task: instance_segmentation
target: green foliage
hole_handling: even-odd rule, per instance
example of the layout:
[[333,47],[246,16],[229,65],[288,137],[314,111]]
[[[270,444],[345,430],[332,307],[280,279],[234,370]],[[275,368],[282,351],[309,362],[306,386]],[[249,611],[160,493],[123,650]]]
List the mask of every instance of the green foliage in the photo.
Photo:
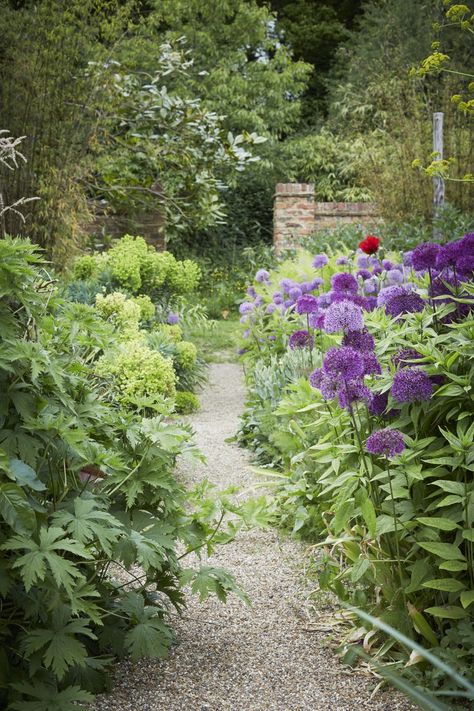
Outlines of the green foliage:
[[194,393],[187,391],[181,391],[176,393],[175,407],[176,411],[180,413],[185,415],[190,414],[199,410],[200,409],[200,405],[198,397]]
[[[3,393],[0,428],[0,595],[3,614],[0,629],[1,663],[0,706],[21,711],[65,711],[92,701],[91,692],[103,690],[104,674],[117,657],[164,656],[172,639],[168,617],[169,607],[183,607],[182,559],[191,551],[210,554],[217,543],[231,540],[239,525],[239,510],[228,496],[217,496],[210,485],[202,485],[200,494],[188,493],[172,476],[177,455],[201,458],[188,427],[169,420],[170,407],[161,404],[162,415],[154,410],[151,382],[163,392],[175,388],[172,364],[142,342],[124,341],[112,320],[104,320],[93,306],[61,300],[36,250],[29,242],[8,238],[0,240],[0,385]],[[215,593],[221,598],[234,588],[231,577],[204,561],[198,566],[199,594]],[[116,384],[109,388],[96,372],[115,348],[119,355],[110,363],[108,374],[118,368]],[[223,520],[229,509],[234,520],[227,525]],[[122,407],[121,399],[133,400],[132,407]]]

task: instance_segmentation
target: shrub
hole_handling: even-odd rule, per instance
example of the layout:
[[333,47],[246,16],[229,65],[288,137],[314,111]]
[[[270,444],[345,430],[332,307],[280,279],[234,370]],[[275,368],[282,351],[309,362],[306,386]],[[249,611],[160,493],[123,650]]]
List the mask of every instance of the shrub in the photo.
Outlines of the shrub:
[[175,358],[179,366],[183,369],[190,369],[196,363],[197,355],[197,349],[195,345],[191,342],[187,341],[182,341],[175,344]]
[[114,292],[105,296],[102,294],[97,294],[95,303],[97,311],[102,318],[112,321],[118,330],[132,335],[138,331],[139,323],[141,319],[141,311],[140,304],[135,302],[134,300],[128,299],[126,295],[120,292]]
[[181,391],[176,393],[175,408],[177,412],[185,415],[190,414],[199,410],[200,406],[199,400],[197,396],[193,393],[188,391]]

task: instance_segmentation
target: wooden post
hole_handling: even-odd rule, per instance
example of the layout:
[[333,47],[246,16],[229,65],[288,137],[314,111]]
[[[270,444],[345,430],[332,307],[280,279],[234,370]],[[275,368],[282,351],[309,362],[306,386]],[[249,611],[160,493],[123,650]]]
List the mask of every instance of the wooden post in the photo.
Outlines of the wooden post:
[[[435,155],[435,160],[443,160],[443,126],[444,112],[435,112],[433,115],[433,151]],[[439,217],[440,211],[445,201],[445,184],[442,176],[435,176],[433,179],[433,218]],[[435,226],[433,229],[433,236],[437,239],[441,238],[440,230]]]

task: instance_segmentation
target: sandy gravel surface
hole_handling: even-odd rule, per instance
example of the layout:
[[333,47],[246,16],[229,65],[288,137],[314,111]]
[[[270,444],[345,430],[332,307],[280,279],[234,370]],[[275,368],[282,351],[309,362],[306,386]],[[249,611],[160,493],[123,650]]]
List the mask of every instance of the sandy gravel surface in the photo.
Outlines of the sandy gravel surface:
[[[416,708],[389,689],[371,697],[374,680],[342,666],[325,644],[328,614],[323,601],[310,620],[307,607],[308,590],[301,572],[304,548],[297,542],[280,539],[276,531],[254,531],[241,533],[235,543],[221,548],[210,562],[231,571],[252,599],[252,608],[232,597],[225,606],[213,599],[202,603],[191,597],[184,617],[175,621],[177,640],[168,659],[161,661],[142,660],[133,664],[127,661],[117,666],[112,693],[98,697],[93,707],[97,711],[350,711],[369,709],[373,711],[407,711]],[[182,468],[180,474],[191,481],[206,477],[223,488],[232,483],[247,488],[254,481],[246,452],[224,441],[235,433],[243,406],[244,393],[239,366],[231,362],[211,365],[210,381],[202,397],[202,410],[192,417],[198,443],[208,458],[207,467],[200,465],[190,470]]]

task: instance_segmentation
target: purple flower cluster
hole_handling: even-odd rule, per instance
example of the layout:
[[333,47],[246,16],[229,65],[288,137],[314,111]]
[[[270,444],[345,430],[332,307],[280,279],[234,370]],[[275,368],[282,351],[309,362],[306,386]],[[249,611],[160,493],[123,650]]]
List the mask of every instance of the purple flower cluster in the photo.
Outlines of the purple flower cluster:
[[291,350],[306,348],[312,348],[314,344],[314,340],[307,330],[297,330],[290,335],[289,342],[289,346]]
[[268,271],[264,269],[259,269],[256,273],[255,277],[255,281],[262,283],[268,282],[270,278],[270,275]]
[[392,356],[391,360],[393,364],[397,367],[406,367],[412,365],[411,361],[419,359],[423,357],[419,352],[414,349],[410,348],[404,348],[399,350]]
[[296,306],[296,312],[299,314],[305,314],[316,313],[318,310],[318,299],[310,294],[304,294],[297,299]]
[[442,246],[436,243],[425,242],[417,245],[411,253],[411,265],[415,271],[424,271],[436,268],[437,258]]
[[398,430],[387,427],[372,433],[366,440],[366,449],[370,454],[391,457],[401,454],[405,448],[403,434]]
[[422,311],[425,306],[425,302],[420,295],[413,291],[410,285],[394,285],[382,288],[376,301],[378,306],[384,306],[387,313],[393,317],[397,317],[405,313],[418,312]]
[[433,384],[430,378],[425,371],[418,367],[406,367],[399,370],[395,373],[391,390],[391,394],[396,401],[400,403],[411,403],[425,401],[431,399],[433,388]]
[[334,291],[338,292],[353,293],[357,293],[358,289],[358,283],[356,278],[352,274],[344,272],[340,272],[333,275],[331,279],[331,284]]
[[374,337],[364,328],[361,330],[351,330],[346,332],[342,342],[344,346],[350,346],[361,351],[373,351],[375,347]]
[[352,380],[361,377],[364,372],[364,361],[360,352],[355,349],[348,346],[330,348],[325,355],[323,363],[323,371],[328,374],[348,380]]
[[352,331],[359,331],[363,329],[364,323],[362,312],[360,307],[351,301],[345,299],[331,304],[325,312],[324,319],[324,328],[327,333],[333,333],[341,331],[345,332]]
[[321,268],[328,264],[328,258],[326,254],[322,253],[315,256],[313,260],[313,267],[316,268]]

